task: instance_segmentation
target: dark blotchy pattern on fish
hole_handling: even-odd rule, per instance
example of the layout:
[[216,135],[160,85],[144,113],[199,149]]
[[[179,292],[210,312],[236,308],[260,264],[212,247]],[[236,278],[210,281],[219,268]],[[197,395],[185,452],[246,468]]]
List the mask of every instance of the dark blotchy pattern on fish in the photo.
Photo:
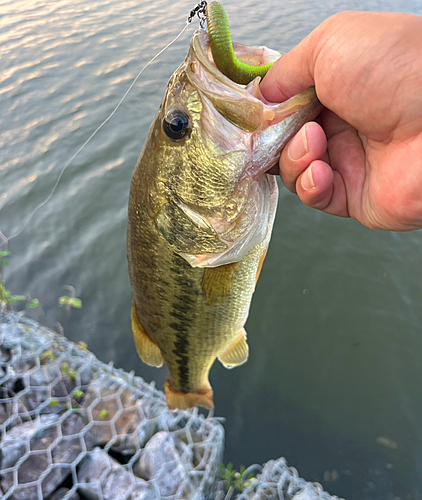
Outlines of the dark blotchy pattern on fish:
[[180,275],[180,265],[183,264],[182,268],[189,265],[178,256],[174,255],[174,264],[171,270],[175,277],[175,281],[179,288],[179,294],[175,295],[175,301],[171,303],[172,309],[169,314],[177,320],[168,325],[175,331],[176,340],[174,344],[173,354],[175,355],[178,361],[178,373],[179,377],[178,384],[179,388],[183,391],[189,391],[189,370],[188,359],[189,341],[188,337],[189,331],[189,324],[192,320],[192,313],[195,306],[195,300],[193,300],[191,295],[193,290],[195,289],[193,281],[189,279],[188,274]]

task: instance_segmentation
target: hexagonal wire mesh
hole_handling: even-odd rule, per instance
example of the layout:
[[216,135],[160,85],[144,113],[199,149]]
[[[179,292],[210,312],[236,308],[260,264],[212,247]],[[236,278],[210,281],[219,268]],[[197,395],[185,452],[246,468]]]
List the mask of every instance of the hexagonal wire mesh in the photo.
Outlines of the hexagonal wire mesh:
[[245,480],[251,471],[256,472],[257,468],[260,471],[256,480],[249,483],[245,488],[241,494],[236,497],[236,500],[344,500],[325,492],[319,483],[310,483],[299,477],[298,472],[294,467],[288,467],[285,457],[267,462],[263,467],[257,466],[251,466],[244,472],[243,476]]
[[16,313],[9,313],[0,317],[0,421],[1,437],[0,460],[0,487],[5,499],[24,500],[51,498],[77,499],[84,498],[99,500],[111,499],[150,500],[161,498],[208,498],[213,489],[222,455],[224,437],[222,425],[215,418],[205,418],[197,412],[168,412],[163,394],[139,378],[100,362],[88,350],[77,346],[63,337]]
[[[218,472],[224,445],[224,429],[216,418],[205,418],[195,410],[171,412],[167,409],[163,393],[140,378],[101,362],[85,348],[74,344],[62,336],[14,312],[0,315],[0,487],[4,500],[82,500],[111,500],[201,499],[229,500],[236,491],[219,479]],[[253,470],[261,472],[251,482],[244,482],[244,490],[236,498],[240,500],[334,500],[338,498],[323,492],[322,487],[299,478],[296,470],[287,466],[285,459],[267,462],[264,467],[252,466],[245,471],[244,478]]]

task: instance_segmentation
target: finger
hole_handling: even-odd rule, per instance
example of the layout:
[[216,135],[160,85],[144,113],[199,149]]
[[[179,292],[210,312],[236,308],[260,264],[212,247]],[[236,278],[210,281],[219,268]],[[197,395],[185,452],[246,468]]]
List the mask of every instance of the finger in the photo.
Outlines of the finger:
[[315,160],[299,177],[296,184],[296,190],[299,197],[304,204],[308,206],[336,216],[349,217],[347,201],[347,195],[343,179],[337,171],[333,171],[328,164],[320,160]]
[[322,116],[322,122],[327,135],[328,143],[327,149],[329,154],[330,164],[333,169],[339,172],[343,180],[347,192],[350,216],[354,218],[359,218],[362,210],[362,203],[361,197],[366,176],[366,154],[364,146],[357,130],[341,119],[333,113],[325,110]]
[[287,145],[282,152],[279,163],[279,172],[283,183],[292,192],[296,193],[296,182],[300,174],[315,160],[322,158],[326,152],[327,144],[326,136],[321,126],[314,122],[309,122],[303,126],[300,130]]
[[332,114],[328,118],[332,123],[322,120],[327,129],[328,139],[327,150],[329,157],[329,165],[322,161],[314,161],[298,178],[296,184],[296,191],[302,202],[309,206],[337,216],[351,217],[357,220],[362,220],[363,212],[362,200],[366,175],[366,156],[364,147],[356,130]]

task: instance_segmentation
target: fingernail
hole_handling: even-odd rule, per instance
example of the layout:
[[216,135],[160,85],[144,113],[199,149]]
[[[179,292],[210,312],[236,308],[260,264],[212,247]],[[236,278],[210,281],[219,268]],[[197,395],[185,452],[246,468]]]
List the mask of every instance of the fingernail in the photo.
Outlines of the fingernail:
[[302,128],[299,134],[296,135],[292,141],[288,149],[288,155],[291,160],[296,161],[303,157],[307,152],[307,142],[306,129],[306,125],[302,127]]
[[316,187],[315,186],[312,175],[312,167],[308,167],[308,168],[303,175],[301,179],[301,185],[304,190],[308,190],[314,187]]

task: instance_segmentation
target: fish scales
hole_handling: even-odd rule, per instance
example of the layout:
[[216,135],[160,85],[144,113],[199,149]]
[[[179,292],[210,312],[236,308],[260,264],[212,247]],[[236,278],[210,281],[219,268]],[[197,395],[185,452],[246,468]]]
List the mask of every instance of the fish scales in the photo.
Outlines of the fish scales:
[[[254,249],[234,268],[231,288],[220,297],[212,297],[211,294],[218,288],[217,283],[207,295],[203,288],[204,274],[213,272],[213,268],[194,268],[181,257],[169,250],[169,246],[146,213],[145,199],[141,197],[135,207],[129,206],[129,230],[128,241],[137,249],[136,256],[132,256],[131,278],[132,286],[138,291],[134,294],[136,311],[145,329],[159,346],[171,375],[172,384],[186,391],[202,388],[207,381],[208,373],[204,368],[210,368],[216,357],[228,348],[233,335],[233,329],[237,332],[243,327],[253,291],[257,265],[267,245],[266,241]],[[133,183],[131,189],[142,193],[146,192]]]
[[[312,88],[282,104],[265,104],[260,97],[256,81],[245,87],[232,82],[213,65],[207,32],[200,30],[193,35],[187,59],[175,72],[168,83],[162,103],[152,124],[132,177],[129,201],[127,251],[133,299],[132,326],[136,347],[142,360],[153,366],[167,365],[169,374],[165,385],[168,404],[172,408],[187,408],[197,405],[213,407],[212,390],[208,380],[209,370],[217,357],[228,369],[243,363],[249,358],[244,327],[254,289],[270,239],[278,196],[275,178],[264,173],[277,162],[284,145],[303,124],[318,114],[320,106]],[[267,48],[245,47],[234,44],[234,51],[268,64],[282,55]]]

